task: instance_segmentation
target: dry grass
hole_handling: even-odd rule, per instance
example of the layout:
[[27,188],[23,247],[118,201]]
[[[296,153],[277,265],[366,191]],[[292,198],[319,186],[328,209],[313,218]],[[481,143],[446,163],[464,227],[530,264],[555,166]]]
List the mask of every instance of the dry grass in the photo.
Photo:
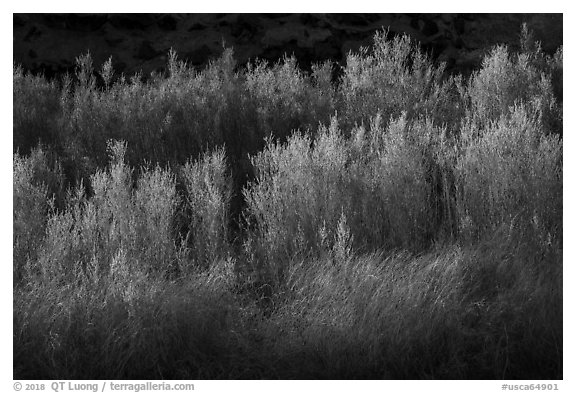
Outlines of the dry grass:
[[170,51],[167,75],[154,75],[149,79],[116,77],[110,61],[100,71],[104,86],[97,85],[89,55],[77,58],[77,74],[59,84],[14,70],[14,378],[56,379],[361,378],[562,379],[562,95],[561,86],[562,50],[553,57],[545,55],[525,30],[520,54],[503,47],[495,47],[472,78],[448,77],[405,36],[387,40],[383,32],[376,35],[373,50],[349,55],[344,74],[336,84],[331,82],[332,63],[315,66],[310,76],[299,70],[293,57],[274,65],[257,62],[244,69],[237,68],[230,49],[200,72],[186,65]]

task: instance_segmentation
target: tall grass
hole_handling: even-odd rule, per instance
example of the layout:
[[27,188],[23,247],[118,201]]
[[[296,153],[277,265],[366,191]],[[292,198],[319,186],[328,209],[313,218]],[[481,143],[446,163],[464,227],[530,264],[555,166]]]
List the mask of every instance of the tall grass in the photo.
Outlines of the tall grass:
[[285,378],[325,378],[330,379],[361,378],[396,379],[509,379],[558,378],[562,374],[555,361],[562,352],[562,279],[561,256],[550,247],[544,257],[541,248],[516,236],[499,233],[492,239],[488,239],[472,247],[454,246],[419,256],[404,252],[385,254],[380,253],[349,257],[336,264],[329,257],[304,260],[292,266],[289,276],[289,293],[269,322],[280,334],[272,346],[276,361]]
[[14,308],[15,373],[23,378],[52,377],[78,378],[89,375],[95,378],[287,378],[454,379],[556,379],[562,377],[562,281],[561,254],[549,248],[547,252],[534,244],[499,232],[494,238],[472,247],[452,247],[416,257],[407,253],[352,255],[334,262],[332,256],[303,260],[290,268],[287,291],[274,296],[275,310],[268,318],[233,293],[233,272],[229,266],[214,266],[208,271],[188,276],[186,282],[176,282],[133,276],[128,285],[118,274],[101,281],[97,287],[81,284],[71,287],[46,285],[16,292]]
[[[242,352],[243,341],[229,333],[238,324],[239,308],[232,295],[226,275],[231,275],[231,270],[222,266],[188,277],[188,282],[175,282],[143,275],[121,273],[127,261],[121,256],[114,260],[120,265],[99,280],[96,286],[84,275],[78,276],[78,283],[72,285],[44,284],[15,290],[14,303],[14,374],[21,378],[61,378],[80,379],[89,376],[96,379],[111,377],[117,379],[181,379],[241,377],[240,371],[234,371]],[[259,377],[255,371],[252,376]]]
[[89,54],[78,57],[76,73],[56,84],[14,68],[14,304],[14,376],[19,378],[70,379],[95,378],[440,378],[539,379],[562,378],[562,50],[547,56],[524,29],[519,54],[499,45],[487,54],[481,68],[468,79],[449,76],[407,37],[386,38],[387,32],[376,33],[373,47],[348,56],[342,78],[332,83],[333,64],[314,65],[311,75],[300,71],[293,56],[271,65],[260,61],[238,68],[230,48],[203,70],[195,70],[169,51],[167,72],[149,77],[115,75],[111,58],[98,71],[103,82],[99,86]]

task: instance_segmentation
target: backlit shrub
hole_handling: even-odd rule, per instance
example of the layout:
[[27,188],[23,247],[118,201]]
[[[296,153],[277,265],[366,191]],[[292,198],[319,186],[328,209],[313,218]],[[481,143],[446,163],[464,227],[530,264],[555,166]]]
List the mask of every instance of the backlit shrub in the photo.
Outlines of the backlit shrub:
[[84,193],[82,187],[78,187],[70,197],[67,209],[52,216],[48,221],[46,232],[46,240],[39,257],[35,272],[44,281],[61,280],[74,280],[84,275],[97,280],[110,274],[114,260],[118,260],[118,255],[124,255],[123,259],[127,269],[149,273],[168,273],[174,269],[176,254],[176,246],[172,229],[177,203],[174,177],[167,172],[158,168],[151,170],[144,170],[134,189],[132,181],[132,171],[124,161],[126,144],[119,142],[109,143],[110,163],[106,170],[99,170],[91,179],[94,195],[88,199]]
[[397,36],[391,40],[387,39],[385,30],[375,33],[372,51],[364,48],[357,54],[348,54],[340,91],[341,107],[340,111],[343,118],[345,128],[349,128],[355,124],[367,124],[379,112],[386,123],[391,118],[397,118],[404,111],[409,118],[427,115],[439,122],[456,123],[462,110],[454,79],[443,81],[444,65],[436,66],[407,35]]
[[469,82],[467,94],[470,104],[471,118],[484,125],[510,113],[515,104],[523,104],[528,112],[541,117],[546,132],[558,131],[557,126],[558,109],[553,90],[550,73],[537,67],[537,58],[539,53],[521,53],[517,55],[511,54],[506,46],[497,46],[484,58],[481,69],[472,76]]
[[561,230],[562,210],[562,146],[558,136],[546,134],[541,123],[522,106],[515,106],[508,116],[503,116],[496,122],[490,125],[478,136],[474,136],[475,130],[465,129],[463,134],[469,138],[459,159],[456,168],[461,191],[459,197],[458,206],[461,224],[478,236],[489,233],[505,223],[511,223],[516,220],[538,223],[545,232],[554,234]]
[[56,83],[48,81],[42,76],[36,76],[25,73],[21,67],[14,66],[13,71],[13,151],[18,151],[22,154],[27,154],[40,143],[47,145],[55,142],[59,117],[61,116],[60,107],[60,91]]
[[319,122],[327,122],[333,110],[334,100],[334,91],[330,83],[331,63],[313,66],[313,72],[311,77],[304,75],[298,68],[294,57],[285,57],[282,62],[269,66],[265,61],[248,65],[245,77],[245,83],[249,104],[255,106],[260,139],[271,136],[284,140],[296,129],[316,128]]
[[42,245],[44,239],[47,222],[49,216],[63,197],[63,189],[64,179],[58,161],[50,162],[47,152],[40,147],[31,151],[30,156],[22,156],[16,153],[13,158],[13,236],[14,280],[19,281],[22,276],[24,267],[28,262],[36,260],[38,251]]
[[[418,250],[426,245],[438,224],[433,220],[435,212],[429,205],[432,191],[429,167],[442,157],[425,152],[424,135],[419,139],[413,135],[425,132],[426,127],[436,130],[431,124],[422,123],[408,124],[405,117],[394,120],[386,129],[377,116],[368,131],[361,127],[354,130],[351,139],[344,138],[335,117],[329,127],[321,127],[314,139],[307,134],[293,134],[284,145],[270,141],[263,152],[252,158],[256,171],[256,180],[243,191],[248,204],[248,218],[254,221],[253,243],[258,244],[265,264],[273,264],[263,269],[271,269],[279,274],[294,255],[319,254],[324,244],[332,245],[335,240],[339,219],[344,215],[357,249],[405,247]],[[431,157],[427,162],[426,153]]]
[[[183,179],[186,191],[185,200],[186,227],[188,228],[187,238],[190,245],[190,257],[194,266],[206,267],[219,260],[227,257],[230,250],[229,225],[228,217],[232,192],[232,186],[227,167],[225,153],[223,149],[204,155],[200,160],[196,161],[189,160],[181,169],[181,175]],[[183,271],[189,270],[191,266],[184,266]]]

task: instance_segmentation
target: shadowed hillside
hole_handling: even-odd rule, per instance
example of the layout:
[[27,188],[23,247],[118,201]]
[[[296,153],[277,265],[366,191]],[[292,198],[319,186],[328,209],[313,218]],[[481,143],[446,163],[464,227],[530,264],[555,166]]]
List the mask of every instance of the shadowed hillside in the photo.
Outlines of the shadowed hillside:
[[165,67],[168,50],[173,47],[189,64],[201,67],[221,55],[223,42],[235,49],[238,62],[243,65],[250,59],[260,58],[273,62],[280,60],[284,55],[295,55],[301,68],[308,70],[313,63],[330,59],[343,64],[349,50],[357,51],[362,46],[369,46],[376,30],[384,28],[397,35],[407,34],[420,43],[425,51],[439,60],[446,62],[448,71],[467,73],[480,65],[480,61],[490,47],[496,44],[505,44],[515,48],[518,44],[518,30],[522,23],[527,23],[546,53],[553,54],[562,43],[562,14],[556,14],[14,14],[14,61],[33,71],[43,70],[49,77],[74,68],[74,57],[89,50],[97,64],[103,63],[109,56],[113,56],[117,71],[132,74],[140,70],[145,75]]

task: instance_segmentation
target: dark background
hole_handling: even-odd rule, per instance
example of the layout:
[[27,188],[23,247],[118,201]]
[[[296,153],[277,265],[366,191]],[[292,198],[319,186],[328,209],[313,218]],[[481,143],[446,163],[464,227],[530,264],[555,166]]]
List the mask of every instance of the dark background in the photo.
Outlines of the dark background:
[[43,72],[48,78],[73,69],[75,58],[89,49],[96,69],[111,55],[115,70],[129,75],[141,70],[145,77],[152,71],[164,69],[168,51],[172,46],[181,58],[196,66],[200,67],[221,54],[223,43],[234,48],[235,56],[240,65],[255,57],[275,62],[286,53],[295,55],[301,68],[307,70],[312,63],[328,59],[343,63],[348,52],[371,44],[374,31],[387,27],[392,35],[406,33],[421,43],[422,47],[435,58],[446,62],[448,71],[466,73],[478,66],[484,53],[497,43],[504,43],[513,48],[518,47],[521,24],[525,21],[546,52],[553,53],[562,43],[563,14],[13,14],[14,62],[35,73]]

